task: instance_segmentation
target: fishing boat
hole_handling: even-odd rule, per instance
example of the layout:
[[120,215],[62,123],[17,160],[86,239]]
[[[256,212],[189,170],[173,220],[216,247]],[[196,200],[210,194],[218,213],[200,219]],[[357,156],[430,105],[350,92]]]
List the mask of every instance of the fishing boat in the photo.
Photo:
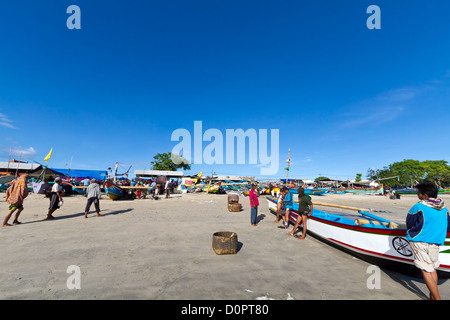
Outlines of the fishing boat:
[[[419,275],[418,270],[414,265],[414,259],[412,250],[406,237],[406,227],[377,216],[369,212],[356,208],[337,206],[339,207],[357,210],[358,214],[333,213],[318,210],[315,207],[311,216],[308,221],[308,233],[321,240],[371,263],[415,276]],[[438,270],[440,277],[450,277],[450,233],[448,233],[446,238],[445,245],[440,247],[439,259],[441,263],[437,270]],[[270,211],[275,215],[277,208],[277,199],[268,196],[266,197]],[[298,216],[298,204],[294,204],[294,208],[291,212],[290,217],[290,222],[295,223]]]
[[[394,189],[395,193],[398,194],[417,194],[417,189],[413,188],[404,188],[402,189]],[[440,189],[438,190],[438,194],[450,194],[450,189],[446,188],[448,189]]]
[[217,185],[208,186],[206,190],[209,193],[217,193],[219,191],[220,187],[220,185],[219,184],[215,184]]
[[[85,195],[86,193],[87,186],[76,186],[69,182],[70,181],[64,181],[64,179],[61,183],[67,195],[68,194],[78,194]],[[51,188],[51,184],[49,184],[50,189]],[[36,185],[33,185],[33,187],[34,189]],[[39,193],[37,192],[35,191],[35,193]]]
[[75,194],[82,195],[86,195],[86,192],[87,186],[73,186],[72,191]]
[[105,181],[104,186],[106,194],[110,199],[114,200],[118,200],[123,198],[124,194],[124,190],[115,184],[110,180],[109,179]]
[[413,188],[405,188],[401,189],[394,189],[391,191],[395,191],[396,194],[417,194],[417,189]]
[[[311,189],[305,188],[304,190],[304,194],[307,195],[324,195],[327,193],[328,189],[324,188],[317,188]],[[295,188],[289,187],[290,192],[294,194],[298,194],[298,192],[297,188]]]
[[345,194],[345,191],[341,188],[330,188],[327,190],[327,194]]
[[380,194],[383,195],[383,187],[379,187],[381,188],[373,189],[369,189],[347,188],[343,190],[347,193],[356,194],[376,195]]

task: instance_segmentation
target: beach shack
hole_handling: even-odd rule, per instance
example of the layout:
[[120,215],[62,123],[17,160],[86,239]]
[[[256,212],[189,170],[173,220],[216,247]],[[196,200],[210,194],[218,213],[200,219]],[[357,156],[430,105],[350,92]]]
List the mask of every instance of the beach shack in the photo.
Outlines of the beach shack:
[[185,176],[184,175],[182,171],[174,171],[154,170],[135,170],[134,173],[136,177],[136,178],[147,179],[152,179],[152,180],[159,176],[165,176],[169,179],[180,179]]
[[12,160],[13,161],[1,162],[0,163],[0,175],[2,176],[13,175],[20,175],[25,173],[29,174],[33,173],[43,167],[39,164],[35,164],[31,163]]

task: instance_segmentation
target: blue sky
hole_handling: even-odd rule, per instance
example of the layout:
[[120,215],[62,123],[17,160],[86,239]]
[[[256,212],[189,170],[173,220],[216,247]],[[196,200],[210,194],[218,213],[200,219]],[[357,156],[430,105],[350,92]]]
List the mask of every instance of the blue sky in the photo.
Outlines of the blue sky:
[[[450,149],[447,137],[450,111],[450,4],[448,0],[418,1],[380,0],[242,1],[83,1],[1,1],[0,8],[1,49],[0,55],[0,160],[7,161],[11,147],[16,158],[41,162],[53,146],[49,167],[64,168],[72,161],[72,169],[105,169],[117,162],[133,165],[132,169],[149,169],[154,154],[171,151],[177,143],[170,140],[172,132],[180,127],[193,132],[194,121],[202,121],[204,131],[213,128],[225,133],[225,129],[279,129],[279,171],[273,177],[285,177],[287,151],[291,149],[291,177],[313,179],[320,175],[344,179],[405,159],[450,161]],[[259,164],[239,165],[192,165],[192,172],[261,176]],[[67,7],[74,4],[81,8],[81,30],[70,30],[66,27]],[[367,7],[374,4],[381,8],[381,30],[370,30],[366,27]]]

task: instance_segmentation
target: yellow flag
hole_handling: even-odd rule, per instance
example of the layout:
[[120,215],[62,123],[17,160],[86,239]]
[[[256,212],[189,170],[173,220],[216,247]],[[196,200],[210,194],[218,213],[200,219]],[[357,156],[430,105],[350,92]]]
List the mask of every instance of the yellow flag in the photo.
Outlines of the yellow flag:
[[45,158],[44,161],[47,162],[50,158],[52,154],[52,149],[54,148],[51,148],[50,152],[48,154]]
[[201,177],[202,177],[202,171],[196,176]]

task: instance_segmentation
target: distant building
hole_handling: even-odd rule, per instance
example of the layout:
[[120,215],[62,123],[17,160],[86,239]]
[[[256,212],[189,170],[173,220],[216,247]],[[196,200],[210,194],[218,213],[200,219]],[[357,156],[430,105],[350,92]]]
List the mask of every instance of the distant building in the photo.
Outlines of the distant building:
[[244,180],[254,181],[255,179],[254,177],[246,176],[240,176],[222,175],[214,175],[211,180],[218,181],[229,181],[236,182]]
[[18,175],[26,173],[28,174],[32,173],[41,168],[41,164],[33,164],[25,162],[18,161],[16,160],[11,160],[13,161],[5,162],[0,162],[0,175],[14,175],[17,173]]
[[134,173],[137,179],[138,178],[143,178],[148,179],[152,178],[153,179],[159,176],[165,176],[170,179],[173,178],[180,178],[184,177],[184,175],[182,171],[174,171],[154,170],[135,170]]

